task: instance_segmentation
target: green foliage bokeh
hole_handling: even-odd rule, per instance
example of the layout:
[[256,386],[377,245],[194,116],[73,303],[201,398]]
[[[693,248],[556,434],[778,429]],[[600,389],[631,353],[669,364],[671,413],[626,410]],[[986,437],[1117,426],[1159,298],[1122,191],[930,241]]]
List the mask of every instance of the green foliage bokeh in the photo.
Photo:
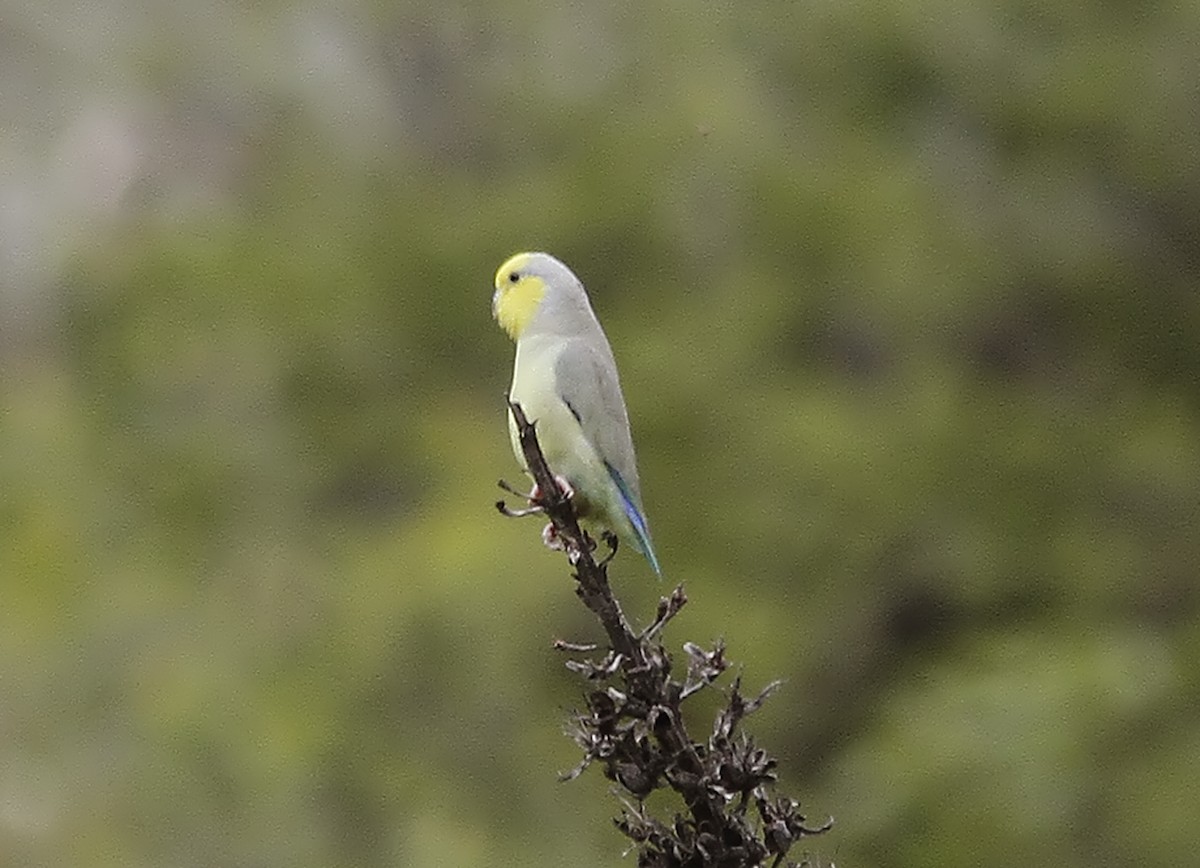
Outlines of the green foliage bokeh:
[[[625,843],[607,821],[617,807],[599,773],[557,783],[578,758],[560,723],[580,694],[549,642],[594,636],[559,558],[542,550],[534,524],[501,521],[491,508],[500,475],[517,482],[502,415],[512,348],[489,318],[492,271],[516,249],[548,249],[584,279],[618,358],[639,452],[644,495],[668,582],[685,581],[693,602],[667,632],[668,643],[725,637],[749,684],[787,682],[750,726],[781,759],[782,787],[836,829],[810,846],[815,860],[846,865],[1181,865],[1196,851],[1200,783],[1200,165],[1200,13],[1186,4],[764,3],[731,4],[362,4],[126,10],[72,58],[38,50],[76,42],[31,14],[13,24],[34,46],[3,61],[15,94],[29,97],[6,143],[27,149],[31,175],[48,177],[73,118],[110,115],[129,160],[116,203],[43,228],[44,260],[33,274],[9,267],[0,335],[0,686],[0,865],[288,866],[617,864]],[[648,617],[659,592],[646,565],[624,552],[613,576],[631,614]],[[73,153],[81,180],[111,172],[87,146]]]

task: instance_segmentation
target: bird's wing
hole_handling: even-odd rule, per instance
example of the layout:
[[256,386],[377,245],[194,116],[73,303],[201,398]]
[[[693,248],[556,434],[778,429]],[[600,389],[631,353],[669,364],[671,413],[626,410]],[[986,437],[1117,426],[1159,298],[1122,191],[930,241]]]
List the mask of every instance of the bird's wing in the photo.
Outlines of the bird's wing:
[[559,397],[578,423],[585,438],[595,450],[615,488],[612,508],[625,514],[636,547],[647,558],[655,572],[662,574],[651,540],[641,502],[635,456],[624,402],[614,360],[602,334],[598,343],[574,338],[564,346],[555,363],[555,380]]
[[630,433],[627,413],[620,387],[615,363],[607,346],[598,346],[593,342],[577,338],[569,340],[558,355],[555,365],[555,376],[558,395],[579,423],[584,435],[610,470],[640,511],[640,495],[635,455]]

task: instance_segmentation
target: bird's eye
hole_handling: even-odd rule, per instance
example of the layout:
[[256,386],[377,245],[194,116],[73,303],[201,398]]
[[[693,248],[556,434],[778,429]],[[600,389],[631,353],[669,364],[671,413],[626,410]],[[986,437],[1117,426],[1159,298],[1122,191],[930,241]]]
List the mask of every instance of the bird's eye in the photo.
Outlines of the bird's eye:
[[508,278],[510,282],[514,284],[519,282],[520,278],[519,274],[514,271],[509,274]]

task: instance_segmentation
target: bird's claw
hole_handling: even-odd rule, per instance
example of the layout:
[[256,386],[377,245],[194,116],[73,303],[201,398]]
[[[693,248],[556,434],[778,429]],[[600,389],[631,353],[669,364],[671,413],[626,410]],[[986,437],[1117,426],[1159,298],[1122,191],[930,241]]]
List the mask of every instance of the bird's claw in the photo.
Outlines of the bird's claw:
[[[569,501],[575,497],[575,491],[565,477],[555,474],[554,479],[564,498]],[[535,483],[531,491],[527,497],[530,502],[534,504],[542,503],[543,494],[539,485]]]

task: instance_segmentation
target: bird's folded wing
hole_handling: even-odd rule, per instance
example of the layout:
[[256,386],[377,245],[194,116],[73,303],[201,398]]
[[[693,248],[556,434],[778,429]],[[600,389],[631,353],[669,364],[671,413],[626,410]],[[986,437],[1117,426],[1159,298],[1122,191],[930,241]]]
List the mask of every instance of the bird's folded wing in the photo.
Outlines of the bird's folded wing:
[[605,463],[617,471],[626,491],[640,510],[640,494],[634,450],[629,429],[628,419],[615,364],[607,345],[599,346],[581,339],[571,339],[561,351],[555,363],[555,375],[558,394],[578,421],[585,436]]

